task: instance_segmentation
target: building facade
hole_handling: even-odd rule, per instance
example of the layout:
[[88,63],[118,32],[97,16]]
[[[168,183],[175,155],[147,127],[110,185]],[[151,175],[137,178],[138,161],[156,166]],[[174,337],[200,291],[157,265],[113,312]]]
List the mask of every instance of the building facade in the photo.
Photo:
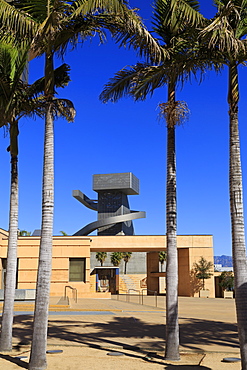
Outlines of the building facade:
[[[141,236],[133,235],[119,235],[117,236],[92,236],[88,237],[76,236],[53,236],[53,245],[51,285],[50,295],[60,297],[64,296],[66,285],[76,289],[78,297],[92,297],[98,294],[96,290],[96,275],[91,273],[93,269],[90,265],[90,253],[103,251],[108,252],[120,251],[143,252],[148,253],[146,258],[147,264],[146,274],[147,280],[147,290],[159,292],[160,278],[165,277],[165,272],[161,272],[159,266],[159,252],[166,249],[166,236],[145,235]],[[178,294],[182,296],[198,296],[201,288],[201,283],[195,276],[193,268],[194,262],[198,262],[202,255],[206,260],[213,262],[213,239],[211,235],[178,235],[177,240],[178,249],[179,283]],[[17,289],[35,289],[38,264],[40,236],[24,236],[18,238],[18,256]],[[6,265],[8,238],[8,232],[4,230],[0,229],[0,288],[4,289],[4,279],[6,271]],[[213,277],[205,281],[206,289],[208,289],[210,298],[215,296],[214,279]]]

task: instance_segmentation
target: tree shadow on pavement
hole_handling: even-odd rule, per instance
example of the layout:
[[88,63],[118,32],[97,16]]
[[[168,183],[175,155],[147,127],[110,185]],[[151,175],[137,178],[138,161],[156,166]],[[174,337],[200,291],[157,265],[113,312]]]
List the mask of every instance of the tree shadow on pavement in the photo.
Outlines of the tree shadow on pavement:
[[202,348],[201,345],[206,346],[216,345],[220,347],[221,346],[227,347],[227,350],[232,349],[239,349],[238,333],[237,328],[237,324],[208,320],[196,319],[190,318],[192,319],[184,319],[180,327],[180,344],[185,348],[192,350],[199,350]]
[[21,360],[14,357],[8,355],[0,354],[0,358],[1,358],[7,361],[15,364],[22,368],[28,369],[28,363],[25,362]]
[[[49,321],[48,338],[57,339],[62,344],[63,341],[80,344],[85,344],[90,345],[90,343],[98,344],[104,342],[108,344],[117,345],[146,346],[152,347],[152,342],[158,350],[163,350],[165,342],[165,324],[148,323],[138,318],[132,317],[121,317],[115,316],[99,317],[100,322],[92,322],[85,314],[73,320],[73,318],[59,320],[59,316],[51,317]],[[224,351],[231,349],[238,349],[239,347],[237,328],[236,324],[208,320],[192,319],[184,319],[180,326],[180,344],[186,349],[197,351],[201,351],[206,345],[210,350],[210,346],[216,345]],[[15,317],[14,322],[13,335],[17,340],[27,342],[31,340],[32,327],[33,323],[33,316],[29,315],[20,315]]]
[[[165,342],[165,324],[148,323],[136,317],[111,315],[89,317],[83,314],[80,316],[70,316],[67,318],[56,316],[49,316],[48,342],[61,345],[77,345],[86,346],[104,351],[111,349],[116,350],[116,346],[125,351],[127,356],[145,359],[146,354],[151,351],[164,352]],[[218,345],[218,350],[223,352],[233,349],[239,349],[237,333],[237,325],[233,324],[216,321],[195,319],[183,319],[180,325],[180,342],[184,349],[202,352],[206,345],[209,351],[211,346]],[[14,342],[17,343],[16,348],[20,347],[19,343],[31,341],[33,319],[33,315],[20,315],[15,317],[14,322],[13,334]],[[178,369],[185,370],[187,369],[210,370],[210,368],[196,365],[168,365],[163,362],[166,370]],[[156,361],[162,362],[165,357],[161,356],[156,356]]]
[[165,370],[211,370],[213,369],[208,367],[197,365],[170,365],[170,364],[165,366]]

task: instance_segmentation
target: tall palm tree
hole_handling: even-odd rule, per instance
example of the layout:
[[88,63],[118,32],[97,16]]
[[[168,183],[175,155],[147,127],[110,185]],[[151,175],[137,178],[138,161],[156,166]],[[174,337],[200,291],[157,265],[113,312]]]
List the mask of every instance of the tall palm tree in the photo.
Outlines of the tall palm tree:
[[128,273],[127,272],[127,264],[131,258],[132,254],[132,252],[123,252],[123,259],[125,263],[124,266],[124,274]]
[[110,257],[111,261],[111,263],[115,266],[119,266],[123,257],[123,256],[122,252],[112,252]]
[[238,109],[239,97],[238,66],[242,64],[245,65],[247,58],[247,46],[246,42],[247,28],[247,0],[214,0],[217,7],[217,13],[208,26],[201,33],[203,39],[209,39],[209,48],[216,48],[221,52],[223,61],[228,68],[228,94],[230,139],[229,142],[229,188],[230,202],[231,224],[233,265],[235,281],[235,298],[237,317],[242,366],[242,370],[247,370],[247,323],[246,319],[247,307],[247,268],[244,223],[243,198],[242,173],[241,166]]
[[[9,230],[9,234],[7,260],[7,269],[4,296],[4,302],[1,331],[0,348],[2,352],[11,351],[12,347],[12,334],[13,314],[16,279],[17,255],[18,221],[18,136],[19,132],[18,127],[18,121],[24,116],[32,116],[35,114],[43,118],[45,111],[45,97],[41,95],[44,90],[44,78],[37,80],[34,84],[30,85],[21,79],[24,68],[26,67],[29,45],[21,48],[9,37],[5,41],[2,39],[0,45],[0,104],[1,124],[9,125],[10,141],[9,149],[11,157],[11,180]],[[58,86],[67,84],[69,80],[68,73],[68,66],[64,65],[55,70],[55,81]],[[60,108],[61,102],[55,106],[60,112],[62,116],[67,114]]]
[[166,343],[165,358],[171,360],[179,360],[179,335],[178,312],[178,265],[176,233],[177,218],[176,199],[176,170],[175,147],[175,127],[185,120],[189,109],[184,102],[176,101],[175,95],[178,82],[189,73],[195,73],[199,67],[206,68],[202,58],[198,56],[196,33],[195,27],[203,22],[203,17],[198,11],[198,2],[193,0],[156,0],[154,4],[154,31],[159,36],[161,49],[165,50],[162,62],[158,64],[144,63],[139,63],[134,66],[119,71],[115,76],[105,87],[100,97],[105,102],[109,100],[116,101],[122,96],[129,95],[136,100],[143,100],[157,88],[167,85],[168,89],[167,103],[160,104],[161,114],[165,119],[167,127],[167,169],[166,192],[166,226],[167,248],[166,291]]
[[[32,346],[29,369],[46,369],[46,350],[48,315],[52,249],[52,240],[54,197],[53,180],[54,174],[53,161],[53,135],[54,85],[54,70],[53,65],[54,53],[58,51],[63,54],[70,43],[73,45],[77,42],[79,37],[83,40],[95,32],[103,35],[100,28],[107,27],[115,38],[121,44],[130,43],[135,48],[137,44],[137,38],[142,40],[144,55],[146,49],[155,58],[159,49],[134,12],[129,9],[125,0],[105,0],[101,2],[89,0],[66,1],[58,0],[41,0],[33,2],[29,0],[20,1],[16,0],[11,1],[12,7],[4,1],[0,0],[0,22],[12,29],[18,29],[17,25],[22,22],[25,26],[25,16],[30,23],[30,17],[35,26],[30,31],[31,37],[35,36],[32,50],[33,54],[45,53],[45,89],[44,89],[46,104],[44,158],[42,195],[42,219],[39,264],[38,272]],[[159,52],[157,57],[160,58]]]
[[0,351],[12,351],[12,333],[13,317],[14,301],[16,282],[17,254],[18,224],[18,136],[19,132],[18,127],[18,121],[21,115],[30,115],[30,105],[27,101],[31,96],[24,98],[24,94],[27,94],[27,85],[21,80],[21,76],[26,65],[27,57],[28,44],[21,48],[17,48],[12,38],[8,37],[0,41],[0,103],[1,125],[9,125],[10,145],[8,148],[11,158],[11,177],[10,200],[9,223],[8,252],[7,250],[7,267],[4,294],[4,302],[1,328]]
[[95,256],[98,262],[99,261],[101,265],[102,267],[103,265],[103,264],[105,261],[107,257],[107,252],[97,252]]

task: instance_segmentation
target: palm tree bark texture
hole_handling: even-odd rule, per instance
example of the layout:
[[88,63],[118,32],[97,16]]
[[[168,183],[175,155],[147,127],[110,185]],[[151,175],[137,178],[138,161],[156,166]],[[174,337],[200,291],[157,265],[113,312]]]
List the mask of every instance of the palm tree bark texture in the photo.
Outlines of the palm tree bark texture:
[[33,334],[30,360],[29,367],[30,370],[44,370],[47,366],[46,355],[48,316],[50,286],[52,251],[53,220],[54,198],[54,183],[53,179],[54,175],[54,140],[52,108],[52,101],[47,101],[47,110],[45,124],[44,164],[43,173],[42,209],[42,219],[40,249],[38,274],[37,279],[35,308],[34,317]]
[[179,336],[178,313],[178,267],[177,244],[177,217],[176,194],[176,167],[175,144],[175,127],[176,123],[174,119],[173,109],[175,109],[175,82],[170,82],[168,85],[168,109],[169,111],[167,117],[167,174],[166,197],[166,227],[167,249],[166,285],[166,341],[165,358],[172,360],[179,360]]
[[[42,214],[41,235],[38,272],[36,287],[36,296],[34,318],[31,352],[29,366],[29,370],[42,370],[47,368],[46,350],[47,344],[48,318],[50,287],[51,270],[52,266],[52,247],[53,225],[54,203],[54,131],[53,108],[54,86],[54,73],[53,54],[50,41],[45,56],[45,93],[47,105],[45,120],[44,160],[43,167],[42,202]],[[51,28],[50,31],[50,38],[51,36]]]
[[242,366],[242,370],[247,370],[247,322],[246,318],[247,308],[247,273],[246,250],[245,244],[244,221],[243,201],[242,178],[240,151],[240,146],[238,122],[238,109],[239,93],[237,63],[232,63],[229,67],[229,88],[228,97],[229,109],[230,131],[230,170],[229,175],[230,197],[231,226],[232,228],[232,249],[235,284],[235,298],[237,317],[240,346]]
[[[5,287],[4,292],[4,301],[2,319],[0,349],[1,352],[10,352],[12,349],[12,336],[13,316],[16,281],[17,259],[18,213],[18,156],[11,153],[11,190],[10,201],[9,224],[9,236],[8,240],[7,263],[6,280],[4,284]],[[18,132],[18,124],[15,120],[15,124]],[[8,289],[5,289],[7,285]],[[16,138],[17,141],[17,135]]]

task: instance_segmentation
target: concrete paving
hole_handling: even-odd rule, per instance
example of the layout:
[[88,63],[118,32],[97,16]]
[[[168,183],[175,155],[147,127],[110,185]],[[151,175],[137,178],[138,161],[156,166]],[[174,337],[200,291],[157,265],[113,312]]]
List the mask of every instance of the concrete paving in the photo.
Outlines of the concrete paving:
[[[164,351],[165,341],[165,296],[158,297],[157,306],[154,297],[145,297],[144,304],[139,304],[133,301],[139,301],[139,297],[135,296],[130,298],[130,302],[126,301],[126,296],[121,296],[119,301],[115,295],[112,299],[79,299],[77,303],[71,302],[71,307],[59,307],[54,304],[56,299],[51,300],[52,308],[49,319],[48,345],[77,345],[121,348],[133,347],[153,351]],[[226,352],[238,354],[239,350],[234,300],[179,297],[180,346],[182,351],[205,352]],[[28,304],[23,304],[23,311],[16,311],[14,326],[14,340],[16,344],[22,341],[30,341],[33,313]]]
[[[80,367],[80,361],[88,361],[87,369],[115,369],[117,364],[108,365],[114,360],[106,359],[105,355],[113,351],[125,352],[126,357],[119,359],[118,363],[129,369],[149,369],[148,358],[153,358],[150,364],[150,369],[193,369],[203,370],[240,369],[240,363],[234,364],[221,363],[224,357],[239,357],[239,351],[234,300],[179,297],[180,348],[182,361],[179,365],[165,365],[164,359],[165,337],[165,296],[159,296],[156,301],[155,297],[144,297],[143,302],[140,297],[133,295],[126,300],[126,296],[114,296],[110,299],[79,299],[77,303],[71,301],[70,307],[63,305],[57,305],[59,298],[52,298],[50,302],[49,328],[48,335],[48,349],[63,348],[64,357],[72,358],[78,362],[78,370]],[[16,312],[13,329],[14,346],[18,353],[28,353],[30,349],[33,315],[33,304],[27,303],[18,303],[17,308],[21,307],[22,311]],[[53,360],[59,363],[50,369],[62,369],[60,360]],[[94,355],[99,359],[96,367]],[[74,362],[72,367],[65,367],[69,369],[74,368]]]

